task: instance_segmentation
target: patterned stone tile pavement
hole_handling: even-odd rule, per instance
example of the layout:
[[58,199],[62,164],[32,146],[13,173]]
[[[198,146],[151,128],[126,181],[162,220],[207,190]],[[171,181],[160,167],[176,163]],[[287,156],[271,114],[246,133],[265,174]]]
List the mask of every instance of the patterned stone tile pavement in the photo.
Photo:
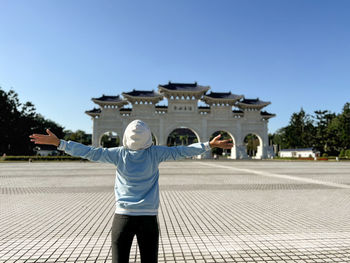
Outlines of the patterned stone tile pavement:
[[[182,161],[162,163],[160,168],[161,204],[159,215],[160,231],[159,262],[345,262],[350,262],[350,163],[344,162],[325,163],[321,162],[230,161]],[[112,165],[90,163],[69,162],[65,163],[0,163],[0,262],[111,262],[110,234],[114,208],[114,197],[113,192],[115,169]],[[140,262],[137,245],[134,239],[130,262]]]

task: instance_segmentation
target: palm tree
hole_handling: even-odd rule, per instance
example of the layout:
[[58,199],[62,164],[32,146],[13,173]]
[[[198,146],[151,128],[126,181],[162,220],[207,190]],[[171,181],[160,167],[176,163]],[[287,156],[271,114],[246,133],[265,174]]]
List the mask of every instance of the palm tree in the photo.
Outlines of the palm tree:
[[186,141],[186,145],[189,145],[189,136],[188,135],[184,135]]
[[182,145],[184,145],[184,142],[186,139],[184,135],[180,135],[179,138],[181,142]]

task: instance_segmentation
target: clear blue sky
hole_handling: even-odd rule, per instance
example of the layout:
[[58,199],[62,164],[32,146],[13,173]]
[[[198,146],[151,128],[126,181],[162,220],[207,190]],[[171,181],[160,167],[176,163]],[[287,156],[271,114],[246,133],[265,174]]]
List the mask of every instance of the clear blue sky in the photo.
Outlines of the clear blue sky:
[[195,1],[187,0],[165,1],[88,1],[52,0],[32,1],[1,0],[0,7],[0,86],[6,91],[12,88],[19,94],[20,100],[34,103],[39,113],[71,130],[81,129],[92,133],[92,120],[83,112],[96,106],[90,99],[103,95],[115,95],[135,89],[152,90],[167,82],[197,82],[202,85],[210,85],[213,91],[221,92],[230,91],[236,94],[244,94],[246,98],[258,98],[273,102],[265,110],[278,114],[270,122],[268,131],[272,132],[288,124],[291,114],[303,108],[309,113],[319,109],[326,109],[339,113],[345,103],[350,101],[350,1],[344,0],[297,0],[255,1],[245,0]]

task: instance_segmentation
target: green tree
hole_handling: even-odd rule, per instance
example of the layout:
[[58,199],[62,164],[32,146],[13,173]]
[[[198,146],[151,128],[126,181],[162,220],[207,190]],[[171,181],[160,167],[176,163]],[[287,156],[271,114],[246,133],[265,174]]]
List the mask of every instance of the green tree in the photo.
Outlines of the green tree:
[[42,133],[45,129],[50,128],[56,135],[63,137],[63,127],[52,121],[46,119],[41,115],[35,112],[35,106],[30,102],[20,103],[17,93],[12,89],[6,92],[0,88],[0,135],[2,139],[0,141],[0,154],[6,153],[8,155],[30,155],[34,154],[33,148],[35,147],[28,137],[31,133]]
[[322,153],[327,153],[328,155],[345,156],[345,150],[350,148],[350,103],[346,103],[343,108],[341,113],[337,115],[327,110],[322,110],[314,111],[315,115],[311,116],[305,113],[302,108],[299,113],[293,113],[288,126],[279,129],[271,136],[273,143],[278,145],[279,149],[292,148],[314,147]]
[[272,133],[271,139],[273,144],[276,145],[280,149],[284,149],[288,148],[289,143],[287,141],[286,131],[286,127],[278,129],[273,135]]
[[260,142],[259,143],[259,138],[254,134],[249,134],[245,137],[244,142],[245,143],[248,156],[252,157],[256,155],[258,146],[259,146]]
[[341,143],[340,146],[343,149],[349,149],[350,147],[350,103],[346,103],[343,108],[343,110],[341,114],[337,117],[338,119],[338,134],[340,138]]
[[332,155],[337,155],[341,150],[345,150],[350,148],[350,103],[346,103],[343,108],[342,112],[334,118],[331,121],[327,129],[328,136],[327,137],[328,148]]
[[176,132],[173,131],[168,137],[167,142],[167,146],[171,146],[176,145],[176,139],[177,135]]
[[345,152],[345,156],[346,158],[350,158],[350,149],[347,149]]
[[185,134],[187,135],[184,135],[186,143],[186,145],[189,145],[189,135]]
[[70,140],[81,143],[87,145],[91,145],[92,141],[91,140],[91,135],[87,134],[83,131],[82,130],[78,130],[74,132],[73,132],[70,130],[64,130],[65,134],[64,139],[66,140]]
[[176,128],[168,135],[167,140],[167,146],[186,145],[188,145],[195,142],[196,138],[196,136],[194,133],[194,132],[187,128]]
[[321,154],[324,153],[329,153],[331,152],[332,142],[333,141],[329,140],[330,136],[329,131],[329,126],[332,121],[336,116],[336,114],[332,113],[327,110],[321,111],[323,110],[314,111],[315,115],[314,117],[316,126],[315,127],[315,148],[321,152]]
[[298,148],[313,147],[315,144],[314,133],[315,135],[315,129],[313,125],[313,121],[310,115],[305,113],[306,112],[302,109],[297,113],[293,113],[290,120],[289,125],[283,128],[281,132],[283,143],[284,148]]
[[184,145],[185,141],[185,136],[184,135],[180,135],[179,138],[179,139],[181,143],[181,145]]
[[119,136],[116,135],[111,132],[107,132],[109,133],[104,134],[101,139],[101,143],[102,147],[110,148],[111,147],[118,147],[120,145],[120,141]]

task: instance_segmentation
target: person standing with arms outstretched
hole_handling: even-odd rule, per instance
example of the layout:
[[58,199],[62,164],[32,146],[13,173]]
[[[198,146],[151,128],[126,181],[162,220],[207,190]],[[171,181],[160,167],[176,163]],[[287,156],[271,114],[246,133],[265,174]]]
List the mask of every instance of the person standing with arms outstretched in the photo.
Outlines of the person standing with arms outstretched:
[[46,131],[48,135],[40,134],[34,134],[29,136],[34,144],[45,144],[54,145],[66,153],[73,156],[78,156],[96,162],[111,163],[116,166],[115,192],[116,204],[116,208],[112,226],[112,263],[128,263],[133,238],[136,235],[141,257],[141,263],[154,263],[158,262],[159,227],[157,218],[159,203],[159,171],[158,167],[160,163],[169,160],[177,160],[202,154],[214,147],[229,149],[233,147],[232,140],[220,140],[220,134],[210,141],[203,143],[195,143],[188,146],[176,146],[170,147],[153,145],[151,132],[147,124],[140,120],[133,120],[127,127],[124,133],[123,140],[123,147],[107,148],[87,146],[76,142],[61,140],[48,129]]

